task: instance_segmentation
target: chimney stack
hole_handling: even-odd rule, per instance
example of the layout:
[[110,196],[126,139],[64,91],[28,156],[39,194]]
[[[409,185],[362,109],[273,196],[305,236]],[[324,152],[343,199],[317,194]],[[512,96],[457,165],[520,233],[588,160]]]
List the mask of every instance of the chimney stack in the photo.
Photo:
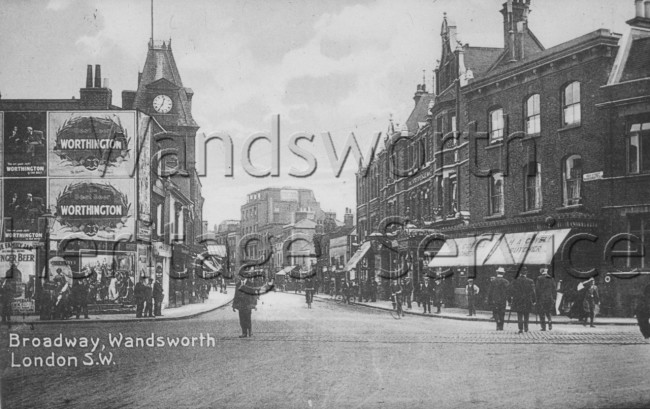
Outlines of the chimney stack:
[[508,0],[503,6],[501,12],[504,18],[503,22],[504,36],[504,46],[509,52],[511,56],[511,61],[517,61],[523,59],[524,49],[524,42],[527,30],[527,18],[530,11],[530,0]]
[[94,87],[97,88],[101,88],[101,67],[98,63],[96,66],[95,64],[95,76]]
[[92,88],[93,80],[93,74],[92,65],[87,65],[87,73],[86,84],[86,88]]

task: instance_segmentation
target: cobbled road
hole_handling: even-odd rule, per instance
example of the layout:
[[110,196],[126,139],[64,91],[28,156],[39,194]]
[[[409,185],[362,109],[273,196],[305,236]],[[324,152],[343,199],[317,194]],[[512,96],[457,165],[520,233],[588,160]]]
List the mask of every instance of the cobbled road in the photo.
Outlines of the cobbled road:
[[[229,306],[190,320],[92,324],[16,326],[0,333],[2,375],[1,394],[3,408],[387,408],[641,408],[650,407],[650,345],[640,335],[636,327],[559,325],[543,333],[532,323],[528,333],[518,334],[516,324],[507,324],[504,332],[494,331],[494,323],[458,321],[410,315],[398,320],[385,311],[321,300],[307,310],[303,296],[281,293],[262,294],[253,315],[253,338],[239,339],[238,316]],[[44,341],[62,336],[79,341],[85,336],[97,341],[98,347],[44,347]],[[54,366],[34,366],[34,362],[54,354]],[[125,340],[139,338],[143,346],[130,346]],[[122,337],[122,345],[115,345],[115,339]],[[110,362],[100,361],[104,357],[112,357]],[[15,342],[26,343],[16,348]]]

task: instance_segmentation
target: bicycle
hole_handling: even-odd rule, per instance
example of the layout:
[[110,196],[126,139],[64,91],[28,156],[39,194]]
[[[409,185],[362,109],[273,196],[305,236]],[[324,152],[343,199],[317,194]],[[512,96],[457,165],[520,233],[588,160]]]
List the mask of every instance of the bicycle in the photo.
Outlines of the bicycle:
[[391,300],[394,306],[394,309],[390,310],[390,312],[391,316],[395,319],[400,319],[404,316],[404,312],[403,312],[401,299],[395,294],[391,294]]

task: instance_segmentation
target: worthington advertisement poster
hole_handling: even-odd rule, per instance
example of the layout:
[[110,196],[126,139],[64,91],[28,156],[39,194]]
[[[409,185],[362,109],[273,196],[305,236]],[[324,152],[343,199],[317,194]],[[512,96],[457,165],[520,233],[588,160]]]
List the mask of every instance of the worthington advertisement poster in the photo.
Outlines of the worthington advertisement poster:
[[67,179],[50,179],[50,206],[55,215],[55,220],[51,228],[51,237],[58,240],[75,238],[85,240],[127,240],[133,236],[135,228],[135,208],[134,181],[130,179],[89,179],[81,181],[75,181]]
[[52,112],[48,114],[49,167],[51,176],[64,177],[130,177],[134,174],[135,154],[134,144],[136,135],[135,128],[135,112],[92,111],[94,112]]

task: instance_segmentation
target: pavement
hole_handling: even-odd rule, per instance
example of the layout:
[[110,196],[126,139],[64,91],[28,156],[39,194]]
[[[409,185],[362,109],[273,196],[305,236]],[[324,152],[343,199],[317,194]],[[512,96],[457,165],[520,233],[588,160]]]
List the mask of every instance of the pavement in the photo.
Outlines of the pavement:
[[82,318],[78,319],[74,317],[64,320],[40,320],[39,315],[20,315],[12,316],[12,324],[17,325],[25,323],[34,324],[73,324],[82,322],[87,323],[108,323],[138,321],[164,321],[186,319],[196,317],[223,307],[227,305],[232,301],[234,294],[234,287],[228,287],[228,292],[224,294],[214,290],[210,291],[208,299],[201,303],[189,304],[173,308],[167,308],[162,310],[162,316],[150,318],[146,317],[140,318],[135,317],[135,314],[89,314],[89,319]]
[[[405,304],[402,309],[406,315],[413,315],[465,321],[494,321],[492,317],[492,311],[477,310],[475,315],[469,316],[467,309],[457,308],[442,308],[440,313],[436,313],[436,308],[432,306],[432,313],[424,314],[422,311],[422,307],[418,307],[417,302],[412,302],[412,309],[407,309]],[[635,318],[601,317],[597,316],[594,321],[594,325],[625,325],[634,326],[638,325]],[[353,302],[350,304],[388,311],[392,311],[393,307],[391,301],[377,301],[375,302]],[[583,325],[576,319],[571,319],[566,316],[552,316],[553,324],[570,325]],[[517,316],[514,311],[511,315],[509,309],[506,312],[506,323],[517,323]],[[321,301],[339,302],[330,296],[322,294],[317,294],[314,298]],[[530,315],[530,324],[538,324],[538,316],[532,312]],[[305,293],[301,293],[303,297]],[[510,314],[510,319],[507,318]]]
[[[234,287],[230,287],[227,294],[211,291],[208,298],[204,303],[190,304],[174,308],[163,309],[163,316],[152,318],[137,318],[132,314],[91,314],[89,319],[75,319],[41,321],[38,315],[12,316],[12,324],[28,323],[41,324],[54,324],[84,322],[103,322],[156,321],[175,320],[192,318],[215,310],[223,307],[231,302],[234,295]],[[427,314],[421,313],[422,309],[414,301],[410,310],[404,305],[404,314],[465,321],[493,321],[491,311],[476,310],[476,315],[468,316],[467,309],[442,307],[441,313],[435,313],[436,308],[432,307],[433,313]],[[596,317],[594,324],[598,326],[607,325],[613,325],[634,326],[638,325],[635,318]],[[393,308],[391,301],[377,301],[375,302],[354,302],[350,304],[392,312]],[[553,325],[582,325],[577,319],[571,319],[565,316],[553,316]],[[324,302],[340,302],[328,295],[316,294],[314,300]],[[512,314],[508,321],[509,311],[506,311],[506,322],[517,323],[516,313]],[[530,314],[530,324],[538,324],[538,318],[535,313]],[[304,298],[304,292],[296,293],[287,290],[286,294],[297,295]]]

